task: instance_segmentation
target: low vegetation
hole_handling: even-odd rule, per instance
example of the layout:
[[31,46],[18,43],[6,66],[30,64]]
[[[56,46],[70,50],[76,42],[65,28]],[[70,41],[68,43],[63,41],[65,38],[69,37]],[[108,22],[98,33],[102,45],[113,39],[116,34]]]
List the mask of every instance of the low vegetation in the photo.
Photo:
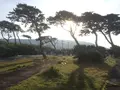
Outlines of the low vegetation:
[[[61,89],[63,85],[66,85],[70,74],[73,73],[71,72],[75,70],[79,67],[73,63],[72,57],[51,57],[54,59],[58,61],[64,60],[66,64],[57,64],[52,67],[53,68],[47,69],[49,70],[43,73],[44,74],[39,74],[39,73],[36,75],[35,75],[28,79],[24,81],[23,81],[19,84],[8,89],[9,90],[17,90],[15,89],[20,90],[60,90],[60,87]],[[56,78],[51,78],[49,79],[45,77],[47,72],[48,73],[50,74],[48,75],[54,74],[54,75],[58,77]]]
[[106,58],[105,63],[112,67],[116,65],[117,61],[117,59],[113,57],[109,56],[107,57]]
[[14,60],[12,60],[0,61],[0,72],[1,74],[6,73],[7,73],[19,70],[23,68],[29,67],[34,65],[35,63],[34,58],[33,58],[27,57],[29,58],[22,58]]
[[75,56],[75,58],[79,59],[78,60],[78,63],[83,62],[88,62],[99,63],[103,63],[104,61],[104,57],[106,49],[103,47],[96,48],[96,47],[92,45],[91,46],[81,45],[77,46],[79,45],[75,46],[73,51]]
[[58,72],[60,71],[54,67],[51,67],[51,68],[43,73],[43,77],[44,77],[48,79],[58,78],[62,75]]
[[6,44],[8,43],[4,43],[0,45],[0,57],[4,58],[9,57],[20,55],[30,55],[37,54],[36,47],[36,46],[29,45],[25,44],[18,44],[16,45],[12,43]]
[[0,63],[0,68],[9,67],[7,66],[12,66],[20,64],[28,63],[33,61],[33,58],[20,58],[22,59],[10,60],[5,60],[7,61],[1,60]]
[[58,61],[58,63],[50,68],[46,71],[41,74],[39,73],[35,75],[34,75],[26,80],[25,80],[21,82],[17,85],[13,86],[7,89],[10,90],[105,90],[102,88],[105,88],[104,85],[108,77],[107,73],[110,68],[105,64],[97,64],[87,63],[89,64],[82,63],[78,65],[73,62],[77,60],[72,58],[74,57],[68,56],[60,56],[62,57],[56,56],[58,57],[53,56],[49,56],[50,59],[53,60]]

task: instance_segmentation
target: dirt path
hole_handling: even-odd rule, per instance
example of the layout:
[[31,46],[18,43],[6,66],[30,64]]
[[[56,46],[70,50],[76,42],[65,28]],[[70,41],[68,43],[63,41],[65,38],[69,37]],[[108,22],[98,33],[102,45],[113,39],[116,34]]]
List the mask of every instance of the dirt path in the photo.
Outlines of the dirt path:
[[47,67],[49,66],[51,66],[57,63],[54,61],[46,61],[46,62],[39,64],[41,65],[37,65],[30,67],[29,67],[16,71],[9,73],[4,74],[0,74],[0,90],[7,90],[5,89],[9,87],[17,84],[21,81],[27,79],[31,76],[39,72],[41,73],[49,68]]

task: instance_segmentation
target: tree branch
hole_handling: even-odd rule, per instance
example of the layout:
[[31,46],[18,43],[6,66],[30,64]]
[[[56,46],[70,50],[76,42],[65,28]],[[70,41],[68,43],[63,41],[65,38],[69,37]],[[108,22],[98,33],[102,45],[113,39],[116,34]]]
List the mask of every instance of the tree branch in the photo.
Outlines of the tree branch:
[[70,31],[66,29],[65,29],[62,23],[60,22],[61,27],[66,31]]

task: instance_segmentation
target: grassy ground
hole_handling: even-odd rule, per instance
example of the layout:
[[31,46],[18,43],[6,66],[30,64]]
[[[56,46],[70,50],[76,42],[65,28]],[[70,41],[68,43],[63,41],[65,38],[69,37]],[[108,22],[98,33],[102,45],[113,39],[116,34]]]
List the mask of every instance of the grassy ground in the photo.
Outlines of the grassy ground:
[[107,79],[107,70],[103,70],[99,68],[91,67],[87,68],[86,67],[84,71],[85,73],[85,78],[86,84],[85,82],[86,86],[86,89],[84,90],[101,90],[101,89],[106,81]]
[[10,72],[23,68],[30,66],[32,66],[34,63],[34,59],[32,58],[23,58],[21,59],[9,61],[1,61],[0,64],[0,73],[5,73]]
[[21,59],[15,60],[11,60],[7,61],[9,60],[5,61],[0,61],[0,68],[8,66],[12,66],[18,64],[20,64],[33,61],[33,59],[29,58],[23,58]]
[[86,89],[84,90],[106,90],[105,85],[107,84],[108,80],[108,71],[116,64],[116,60],[118,60],[109,56],[106,58],[106,59],[104,64],[98,64],[90,66],[88,64],[86,69],[85,67],[84,69],[86,84]]
[[[79,66],[74,63],[74,60],[76,60],[71,57],[73,56],[48,56],[48,60],[51,60],[58,61],[58,64],[54,65],[53,67],[58,70],[61,76],[61,77],[56,78],[52,79],[45,78],[43,74],[39,74],[34,75],[28,79],[23,81],[16,85],[9,88],[7,89],[10,90],[104,90],[103,88],[107,79],[107,73],[110,68],[110,67],[114,66],[116,62],[115,62],[113,58],[109,57],[106,59],[105,63],[106,63],[110,66],[108,66],[105,64],[101,64],[85,63],[81,63]],[[81,86],[85,88],[79,89],[77,88],[81,88]],[[80,72],[79,73],[79,74],[76,73]],[[24,59],[23,62],[25,61]],[[19,66],[19,63],[18,64]]]
[[43,77],[44,76],[40,74],[40,75],[38,74],[33,76],[27,80],[23,81],[19,84],[8,89],[9,90],[60,90],[59,85],[66,84],[68,80],[70,73],[78,68],[78,66],[73,63],[73,61],[72,57],[50,57],[56,60],[60,61],[56,66],[55,64],[54,68],[58,69],[60,74],[62,75],[62,77],[53,79],[49,79],[45,80],[47,79]]
[[85,74],[86,78],[85,76],[86,84],[86,89],[84,90],[105,90],[105,85],[107,84],[108,78],[108,71],[116,64],[116,60],[118,60],[109,56],[106,58],[106,59],[104,64],[98,64],[90,66],[88,64],[86,69],[85,67],[84,70]]

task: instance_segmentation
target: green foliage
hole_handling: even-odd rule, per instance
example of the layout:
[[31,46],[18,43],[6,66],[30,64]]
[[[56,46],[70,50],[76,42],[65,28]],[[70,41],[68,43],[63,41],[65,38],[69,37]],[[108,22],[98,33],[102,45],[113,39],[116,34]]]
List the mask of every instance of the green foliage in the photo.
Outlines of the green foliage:
[[40,45],[40,53],[44,56],[42,57],[46,58],[46,56],[44,52],[42,41],[41,36],[42,33],[44,33],[44,31],[48,29],[49,28],[50,28],[45,22],[45,18],[43,13],[42,12],[42,11],[37,8],[36,7],[25,4],[22,4],[20,2],[12,12],[9,12],[8,16],[7,19],[8,17],[11,21],[15,21],[20,22],[26,26],[30,26],[28,27],[29,29],[27,30],[33,32],[37,32],[37,33],[40,39],[39,41]]
[[22,69],[28,67],[35,65],[34,64],[33,58],[28,57],[24,58],[26,57],[22,58],[24,57],[20,58],[15,58],[15,60],[9,60],[5,59],[8,61],[0,61],[0,73],[5,74],[3,73],[8,73],[19,70],[20,69]]
[[37,53],[35,49],[35,46],[24,44],[18,44],[16,45],[11,43],[9,44],[0,45],[0,57],[9,57],[19,55],[29,55],[36,54]]
[[0,46],[0,57],[7,57],[14,56],[15,55],[13,51],[12,53],[12,49],[6,46]]
[[113,55],[115,56],[113,57],[119,58],[120,56],[120,47],[115,45],[114,46],[110,48],[110,54]]
[[105,63],[112,67],[116,65],[116,59],[110,56],[109,56],[107,57],[106,58]]
[[[95,63],[102,63],[103,62],[103,55],[102,54],[103,54],[103,50],[99,48],[99,52],[98,49],[97,50],[95,46],[86,46],[86,45],[80,45],[80,46],[76,46],[74,47],[74,54],[76,58],[78,58],[78,63],[80,63],[82,61],[83,62],[84,61],[84,62],[95,62]],[[102,51],[101,53],[100,50]],[[105,50],[105,49],[104,49]],[[105,52],[105,51],[104,52]]]
[[120,32],[120,28],[119,23],[120,25],[120,19],[119,14],[106,14],[108,15],[104,16],[105,22],[104,28],[105,28],[104,32],[107,34],[109,34],[111,32],[116,35],[118,35]]
[[[85,63],[80,64],[80,67],[77,65],[73,63],[73,58],[69,56],[61,56],[63,57],[50,56],[47,57],[52,60],[59,61],[63,60],[67,63],[65,65],[63,64],[56,64],[56,65],[52,67],[49,70],[45,71],[50,73],[45,75],[47,76],[46,77],[42,74],[40,73],[36,75],[34,75],[26,80],[25,80],[18,84],[7,89],[10,90],[104,90],[105,86],[105,82],[107,78],[107,68],[106,70],[101,69],[103,68],[105,69],[105,66],[102,64],[96,64],[92,65],[92,67],[88,65]],[[54,75],[49,72],[56,72],[56,69],[60,71],[58,72],[62,74],[62,77],[56,77],[48,78],[48,75]],[[53,69],[54,67],[54,71]],[[46,79],[47,78],[49,79]]]
[[[8,21],[2,20],[4,21],[0,21],[0,31],[3,39],[4,39],[8,44],[11,37],[12,37],[11,34],[12,32],[15,40],[15,45],[16,43],[16,36],[17,34],[17,36],[19,40],[20,43],[20,40],[18,34],[19,32],[23,32],[23,31],[19,25],[12,23]],[[15,31],[16,33],[16,34],[15,36]],[[5,36],[6,34],[7,38]]]
[[[95,32],[100,32],[102,35],[103,33],[103,35],[108,42],[110,44],[111,44],[112,47],[114,44],[112,40],[111,33],[115,35],[118,35],[120,32],[120,24],[119,26],[120,22],[120,19],[119,14],[108,14],[104,16],[101,15],[93,12],[86,12],[85,13],[84,12],[80,18],[81,18],[81,23],[82,21],[84,28],[83,26],[83,30],[80,31],[80,35],[86,35],[92,33],[96,35],[96,46],[97,44],[97,33]],[[108,34],[108,38],[107,36]]]
[[[52,67],[55,69],[54,73],[55,71],[56,73],[56,68],[58,72],[62,74],[62,77],[56,77],[55,80],[53,76],[53,79],[49,79],[49,80],[45,78],[49,78],[47,77],[44,78],[44,75],[40,73],[39,73],[36,75],[34,75],[26,80],[25,80],[18,84],[7,89],[8,90],[70,90],[70,87],[66,87],[66,86],[68,79],[69,75],[76,69],[79,67],[77,65],[73,63],[73,58],[69,56],[61,56],[63,57],[59,56],[55,57],[57,56],[48,56],[49,59],[53,61],[54,59],[55,61],[64,60],[62,59],[66,60],[67,64],[66,65],[58,64],[57,64],[54,66]],[[51,70],[53,73],[53,69]]]
[[[104,28],[101,26],[103,21],[103,17],[99,14],[91,12],[86,12],[84,13],[83,13],[81,17],[80,16],[82,23],[83,21],[83,27],[84,25],[83,30],[80,31],[81,36],[82,35],[86,35],[91,33],[94,34],[99,30],[102,30]],[[98,30],[98,28],[99,28],[99,29]]]
[[9,71],[16,71],[20,69],[25,67],[25,65],[18,65],[14,67],[7,70],[7,71],[11,72]]
[[57,24],[55,25],[61,24],[65,24],[65,21],[70,21],[77,22],[79,18],[77,17],[79,16],[77,16],[71,12],[69,12],[64,10],[62,11],[56,12],[56,15],[54,17],[50,16],[47,20],[48,20],[50,24]]
[[57,78],[61,76],[60,72],[59,71],[59,70],[54,67],[51,67],[50,69],[43,73],[43,76],[49,79]]

